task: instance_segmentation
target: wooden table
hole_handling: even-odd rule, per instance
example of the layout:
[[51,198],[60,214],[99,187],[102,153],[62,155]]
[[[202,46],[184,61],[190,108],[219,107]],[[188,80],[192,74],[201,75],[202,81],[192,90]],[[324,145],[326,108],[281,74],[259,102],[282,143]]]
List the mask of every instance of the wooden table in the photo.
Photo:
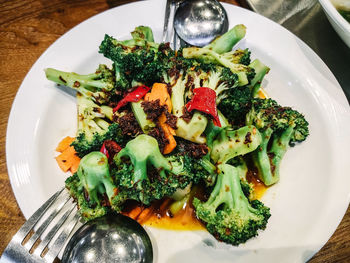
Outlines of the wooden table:
[[[134,0],[77,0],[73,1],[53,0],[0,0],[0,89],[2,94],[0,98],[0,142],[1,146],[0,153],[0,255],[12,237],[25,220],[17,204],[11,188],[6,167],[5,152],[6,126],[12,102],[23,79],[32,65],[47,47],[68,30],[88,18],[105,10]],[[350,262],[350,208],[334,234],[324,247],[318,252],[310,262]],[[229,3],[240,4],[234,0],[225,0]],[[242,1],[241,6],[248,7]]]

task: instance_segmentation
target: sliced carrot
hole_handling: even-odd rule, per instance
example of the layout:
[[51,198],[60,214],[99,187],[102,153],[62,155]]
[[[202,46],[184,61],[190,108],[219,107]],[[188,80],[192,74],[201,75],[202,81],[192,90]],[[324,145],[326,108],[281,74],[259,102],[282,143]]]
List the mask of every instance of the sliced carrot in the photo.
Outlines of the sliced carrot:
[[165,154],[169,154],[176,146],[176,141],[173,135],[175,135],[175,133],[174,129],[169,126],[166,122],[166,117],[164,113],[158,118],[159,124],[163,131],[166,138],[167,138],[168,142],[164,147],[163,152]]
[[67,147],[62,153],[55,158],[60,168],[65,172],[66,172],[72,168],[73,166],[73,172],[74,170],[76,171],[78,166],[79,166],[80,159],[76,154],[76,152],[72,146]]
[[65,137],[65,138],[61,140],[56,149],[57,152],[62,152],[70,146],[71,144],[75,139],[75,138],[69,136]]
[[169,113],[171,111],[172,107],[171,99],[169,94],[168,92],[167,85],[163,83],[154,83],[153,85],[150,93],[146,94],[145,100],[152,101],[159,99],[160,103],[160,105],[166,105],[168,109]]
[[148,207],[148,208],[143,209],[141,213],[140,213],[136,219],[139,224],[142,224],[146,222],[151,216],[153,212],[153,208],[152,207]]
[[70,172],[73,174],[77,172],[80,162],[80,158],[78,156],[74,155],[72,162],[73,160],[73,162],[70,168]]
[[[145,99],[147,101],[152,101],[159,100],[161,106],[162,105],[166,105],[169,112],[171,112],[172,106],[171,100],[170,96],[168,92],[167,85],[163,83],[154,83],[152,87],[151,92],[146,94]],[[175,133],[175,130],[169,126],[166,122],[167,119],[165,114],[163,112],[158,119],[159,124],[163,131],[166,138],[167,138],[168,142],[169,143],[165,145],[163,152],[165,155],[173,151],[176,146],[176,141],[174,137]]]
[[142,208],[139,206],[137,206],[128,213],[127,216],[133,219],[136,219],[142,212]]

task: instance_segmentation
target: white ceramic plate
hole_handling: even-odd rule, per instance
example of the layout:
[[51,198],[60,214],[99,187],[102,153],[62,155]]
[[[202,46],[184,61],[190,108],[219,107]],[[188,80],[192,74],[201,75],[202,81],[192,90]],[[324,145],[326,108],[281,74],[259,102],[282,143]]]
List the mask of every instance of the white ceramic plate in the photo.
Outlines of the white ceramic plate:
[[[281,181],[269,189],[262,200],[271,208],[272,216],[266,229],[257,237],[238,247],[229,246],[218,242],[205,231],[172,231],[147,228],[154,245],[155,262],[305,262],[326,242],[338,225],[349,202],[349,191],[350,179],[346,172],[350,170],[350,164],[348,160],[350,145],[350,112],[348,103],[339,85],[332,74],[322,61],[302,41],[280,26],[261,16],[241,8],[225,4],[231,26],[243,22],[248,28],[246,39],[238,45],[250,48],[254,57],[258,57],[272,68],[263,84],[269,95],[283,105],[293,107],[304,113],[310,124],[310,136],[307,141],[289,150],[286,155],[281,168]],[[34,65],[22,83],[13,105],[8,124],[6,149],[8,170],[14,193],[21,209],[27,218],[53,193],[63,186],[66,175],[60,171],[54,159],[56,146],[61,139],[68,135],[74,136],[76,128],[76,104],[73,96],[46,80],[43,69],[47,67],[54,67],[62,70],[86,73],[94,71],[98,64],[108,61],[98,54],[98,47],[105,33],[121,38],[127,38],[132,30],[139,25],[147,25],[152,27],[159,42],[162,30],[165,1],[156,0],[139,2],[109,10],[85,21],[68,32],[47,49]]]

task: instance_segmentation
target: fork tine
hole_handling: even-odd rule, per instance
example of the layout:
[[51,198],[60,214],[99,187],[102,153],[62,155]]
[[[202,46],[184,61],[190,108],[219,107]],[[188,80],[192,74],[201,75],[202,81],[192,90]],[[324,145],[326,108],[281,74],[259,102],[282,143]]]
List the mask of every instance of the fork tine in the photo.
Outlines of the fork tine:
[[80,218],[80,216],[78,212],[74,213],[71,213],[68,218],[66,222],[69,222],[63,227],[62,231],[56,240],[52,240],[54,244],[50,245],[49,243],[49,249],[48,253],[44,256],[47,262],[53,262],[53,261],[57,256],[60,252],[63,247],[66,243],[67,239],[76,225]]
[[35,248],[34,254],[38,256],[41,256],[42,253],[48,244],[52,239],[63,224],[75,208],[76,210],[76,204],[72,202],[68,208],[57,223],[53,226],[49,232],[42,240],[38,246],[38,247]]
[[45,202],[43,206],[40,207],[23,225],[15,235],[12,240],[14,240],[18,242],[18,243],[22,243],[22,242],[36,224],[42,217],[43,215],[50,206],[57,198],[62,192],[64,188],[61,189],[61,190],[57,192],[49,199]]
[[29,250],[28,251],[32,248],[34,244],[47,228],[48,226],[56,216],[61,210],[70,198],[67,191],[63,191],[57,198],[53,204],[53,205],[48,208],[47,212],[51,213],[50,214],[40,226],[34,233],[30,238],[24,245],[24,247]]

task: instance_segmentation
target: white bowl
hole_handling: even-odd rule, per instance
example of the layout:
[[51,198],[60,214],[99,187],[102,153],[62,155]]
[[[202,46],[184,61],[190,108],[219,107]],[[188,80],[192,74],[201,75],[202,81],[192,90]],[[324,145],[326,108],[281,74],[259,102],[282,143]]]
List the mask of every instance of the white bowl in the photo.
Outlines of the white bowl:
[[350,47],[350,23],[343,18],[339,13],[333,4],[330,0],[319,0],[319,1],[329,20],[333,27],[346,44]]

